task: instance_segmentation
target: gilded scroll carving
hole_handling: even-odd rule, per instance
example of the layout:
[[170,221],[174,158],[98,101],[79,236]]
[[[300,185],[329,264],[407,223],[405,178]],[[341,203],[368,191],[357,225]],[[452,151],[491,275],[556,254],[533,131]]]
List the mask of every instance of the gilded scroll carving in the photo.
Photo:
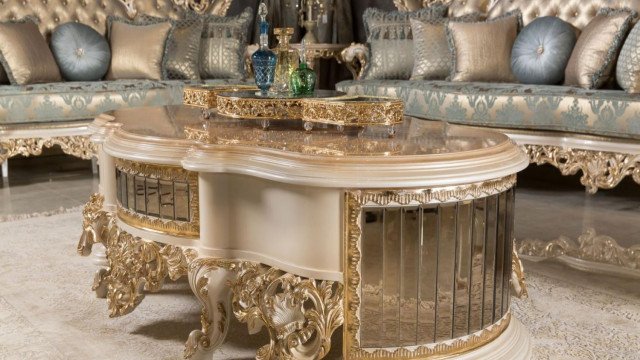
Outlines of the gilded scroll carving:
[[90,159],[96,156],[97,150],[94,144],[90,141],[89,136],[78,135],[80,136],[68,136],[45,138],[24,138],[6,139],[0,140],[0,162],[17,155],[28,156],[34,156],[41,155],[44,148],[49,148],[58,145],[64,153],[70,155],[83,159]]
[[549,164],[559,169],[563,175],[574,175],[581,171],[582,175],[580,180],[590,194],[594,194],[600,189],[610,189],[615,187],[627,176],[631,176],[635,182],[640,184],[640,155],[618,153],[565,148],[557,146],[529,145],[523,145],[524,149],[530,157],[530,162],[540,165]]
[[528,297],[528,292],[526,283],[525,279],[524,270],[522,263],[518,255],[515,242],[514,242],[513,246],[512,257],[512,262],[511,285],[515,296],[519,298],[524,298]]
[[620,246],[614,238],[606,235],[598,235],[594,228],[589,228],[581,235],[575,241],[565,236],[549,241],[526,239],[520,242],[518,248],[518,252],[523,255],[547,258],[553,258],[561,256],[566,256],[582,260],[598,263],[612,265],[631,270],[640,270],[640,245],[635,245],[628,248]]
[[240,321],[248,324],[250,332],[256,332],[265,324],[270,334],[270,344],[264,346],[258,350],[256,359],[321,359],[329,352],[331,345],[331,335],[343,322],[343,285],[339,282],[305,279],[279,270],[255,263],[243,262],[238,267],[238,278],[232,285],[233,298],[232,303],[234,313]]
[[109,266],[104,278],[107,285],[107,299],[110,318],[127,314],[134,310],[144,298],[143,290],[156,292],[160,290],[166,277],[175,280],[187,274],[188,262],[196,256],[194,250],[184,250],[178,246],[168,245],[162,245],[158,243],[141,239],[121,230],[112,222],[105,247]]
[[106,240],[108,226],[113,214],[103,210],[104,198],[101,194],[96,193],[90,196],[90,200],[86,203],[83,209],[83,230],[77,248],[78,253],[83,256],[87,256],[90,255],[93,244],[102,243],[104,238]]
[[355,81],[361,79],[367,66],[369,58],[369,50],[366,45],[362,44],[353,43],[341,52],[341,58],[344,63],[346,67],[351,73]]

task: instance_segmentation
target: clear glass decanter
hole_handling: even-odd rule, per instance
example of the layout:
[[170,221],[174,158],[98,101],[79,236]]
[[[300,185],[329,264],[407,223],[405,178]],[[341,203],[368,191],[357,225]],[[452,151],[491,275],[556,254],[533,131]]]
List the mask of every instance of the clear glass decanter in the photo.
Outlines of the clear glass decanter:
[[290,40],[294,32],[294,28],[274,28],[274,34],[278,39],[278,46],[274,49],[276,54],[277,60],[274,83],[271,90],[278,93],[290,93],[290,79],[292,74],[298,67],[298,56],[295,50],[290,47]]
[[268,13],[266,4],[262,2],[259,7],[258,14],[261,18],[260,25],[260,40],[259,49],[251,56],[253,66],[256,84],[260,90],[261,95],[266,96],[274,81],[277,58],[275,53],[268,48],[268,41],[269,23],[265,20]]
[[303,39],[300,51],[300,63],[298,69],[293,72],[290,80],[291,90],[294,95],[309,95],[314,93],[316,81],[316,75],[314,71],[308,67],[306,60],[306,45]]

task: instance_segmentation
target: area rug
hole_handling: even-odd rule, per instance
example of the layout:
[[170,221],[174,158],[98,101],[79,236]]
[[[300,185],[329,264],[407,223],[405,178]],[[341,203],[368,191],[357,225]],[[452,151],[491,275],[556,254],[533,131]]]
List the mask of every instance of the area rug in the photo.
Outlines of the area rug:
[[[94,268],[90,259],[79,256],[75,250],[81,224],[81,213],[77,211],[48,216],[35,216],[12,221],[0,222],[0,359],[39,359],[154,360],[181,359],[183,345],[190,331],[199,327],[200,308],[185,280],[168,284],[162,292],[148,295],[137,309],[129,315],[112,319],[108,317],[105,299],[96,299],[90,289]],[[633,293],[625,293],[605,287],[579,285],[565,277],[536,270],[528,272],[529,299],[513,301],[514,315],[522,321],[534,336],[534,352],[537,359],[638,359],[640,352],[640,298]],[[249,337],[244,326],[234,321],[228,342],[216,352],[214,359],[252,359],[258,347],[269,342],[265,333]],[[338,334],[335,339],[329,359],[337,358],[341,345]]]

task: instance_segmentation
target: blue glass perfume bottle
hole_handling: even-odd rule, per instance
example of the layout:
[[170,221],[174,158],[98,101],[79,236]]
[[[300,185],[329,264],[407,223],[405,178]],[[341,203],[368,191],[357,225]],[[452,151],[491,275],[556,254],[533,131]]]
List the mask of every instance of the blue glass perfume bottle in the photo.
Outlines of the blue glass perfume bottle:
[[268,13],[266,4],[262,2],[259,7],[258,14],[261,18],[260,25],[260,41],[259,48],[252,56],[252,61],[256,84],[260,90],[262,96],[266,96],[274,81],[277,58],[275,53],[269,49],[268,44],[269,23],[265,20]]

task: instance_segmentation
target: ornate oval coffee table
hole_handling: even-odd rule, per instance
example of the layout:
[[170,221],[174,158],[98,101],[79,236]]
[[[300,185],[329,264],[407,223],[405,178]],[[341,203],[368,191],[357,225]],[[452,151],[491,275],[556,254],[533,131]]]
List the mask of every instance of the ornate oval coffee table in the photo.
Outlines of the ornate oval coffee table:
[[343,356],[347,359],[419,359],[454,355],[461,359],[530,359],[529,334],[510,312],[510,296],[526,293],[521,266],[513,247],[514,187],[517,173],[529,164],[525,154],[505,136],[499,133],[409,118],[397,126],[396,136],[390,139],[384,125],[340,130],[330,127],[301,132],[300,123],[282,119],[265,131],[256,122],[214,116],[204,121],[197,108],[176,106],[119,110],[102,115],[93,123],[94,139],[100,150],[100,191],[85,208],[84,232],[78,249],[86,255],[95,242],[105,245],[108,267],[98,272],[95,287],[106,295],[111,316],[125,315],[139,304],[146,291],[159,291],[164,279],[188,275],[191,288],[203,305],[202,329],[191,332],[184,351],[185,358],[212,359],[212,352],[224,341],[232,314],[254,333],[266,326],[272,341],[257,351],[260,359],[320,359],[329,352],[332,332],[343,326]]

